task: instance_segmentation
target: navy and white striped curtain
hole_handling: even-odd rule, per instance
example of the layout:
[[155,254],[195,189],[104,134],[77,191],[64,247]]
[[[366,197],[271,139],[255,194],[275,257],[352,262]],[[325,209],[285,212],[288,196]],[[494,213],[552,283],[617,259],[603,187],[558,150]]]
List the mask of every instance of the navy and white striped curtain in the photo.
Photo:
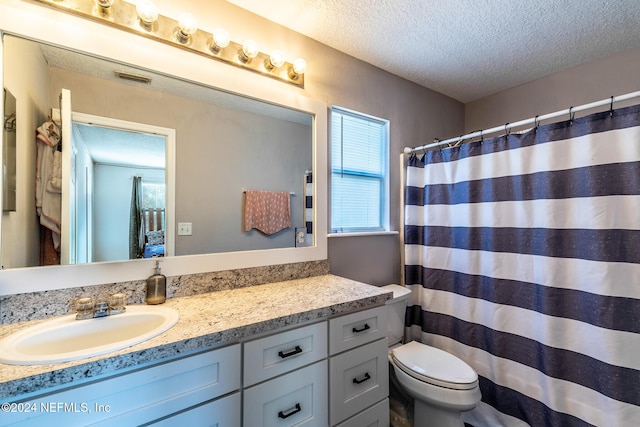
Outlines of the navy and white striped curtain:
[[405,215],[405,281],[412,290],[411,306],[407,312],[407,325],[414,339],[450,352],[477,370],[483,399],[476,409],[465,414],[465,420],[475,426],[640,426],[640,105],[539,127],[522,134],[507,135],[452,148],[427,152],[422,159],[414,156],[408,162]]

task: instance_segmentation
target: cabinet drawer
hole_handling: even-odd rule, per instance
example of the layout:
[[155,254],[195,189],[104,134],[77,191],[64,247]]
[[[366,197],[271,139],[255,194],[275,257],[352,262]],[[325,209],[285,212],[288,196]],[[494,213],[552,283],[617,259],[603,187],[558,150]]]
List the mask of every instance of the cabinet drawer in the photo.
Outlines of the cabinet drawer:
[[325,358],[327,354],[327,322],[322,322],[244,343],[244,386],[247,387]]
[[318,426],[326,426],[328,422],[327,414],[328,410],[327,397],[328,393],[327,380],[327,362],[324,360],[315,364],[260,384],[244,390],[243,417],[243,425],[247,427]]
[[386,336],[386,313],[385,306],[375,308],[331,319],[329,320],[330,336],[330,342],[329,346],[330,354],[333,355],[350,349],[363,344],[377,340]]
[[329,361],[330,372],[329,376],[331,388],[330,397],[330,415],[331,425],[336,424],[352,416],[370,406],[388,397],[388,364],[386,339],[382,339],[333,357]]
[[173,427],[179,425],[194,427],[240,427],[241,405],[240,391],[229,396],[200,405],[164,419],[160,421],[150,424],[155,427]]
[[387,399],[382,401],[347,420],[335,427],[388,427],[390,422],[389,411],[389,400]]

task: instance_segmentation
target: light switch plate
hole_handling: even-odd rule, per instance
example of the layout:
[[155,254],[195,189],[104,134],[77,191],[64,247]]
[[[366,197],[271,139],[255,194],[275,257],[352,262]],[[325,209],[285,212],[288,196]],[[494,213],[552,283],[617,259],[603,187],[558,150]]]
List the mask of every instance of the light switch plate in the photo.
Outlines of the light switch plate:
[[192,235],[192,223],[178,223],[178,235]]

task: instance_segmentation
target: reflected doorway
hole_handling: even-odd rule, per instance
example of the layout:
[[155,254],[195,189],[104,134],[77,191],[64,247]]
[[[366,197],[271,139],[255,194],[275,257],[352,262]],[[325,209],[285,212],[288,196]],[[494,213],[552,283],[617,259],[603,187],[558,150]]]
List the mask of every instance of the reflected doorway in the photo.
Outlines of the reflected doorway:
[[148,125],[119,121],[108,118],[72,113],[71,187],[73,194],[70,201],[72,222],[70,226],[71,239],[74,243],[70,248],[69,261],[76,264],[96,262],[119,261],[130,259],[132,211],[132,196],[135,176],[141,178],[141,196],[137,214],[143,218],[140,224],[142,235],[139,257],[164,256],[173,253],[173,173],[169,169],[172,164],[174,136],[172,129],[155,128],[151,133]]

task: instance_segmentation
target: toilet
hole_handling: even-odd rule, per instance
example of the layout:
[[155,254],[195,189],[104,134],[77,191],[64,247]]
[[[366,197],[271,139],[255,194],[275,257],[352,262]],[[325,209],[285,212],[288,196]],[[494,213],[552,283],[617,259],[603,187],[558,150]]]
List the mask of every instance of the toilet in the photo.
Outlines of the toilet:
[[443,427],[464,427],[460,412],[472,410],[481,399],[477,373],[465,362],[451,354],[436,348],[414,341],[403,344],[405,312],[411,290],[398,285],[389,285],[381,288],[393,292],[393,298],[387,302],[389,362],[403,391],[414,398],[414,427],[432,426]]

